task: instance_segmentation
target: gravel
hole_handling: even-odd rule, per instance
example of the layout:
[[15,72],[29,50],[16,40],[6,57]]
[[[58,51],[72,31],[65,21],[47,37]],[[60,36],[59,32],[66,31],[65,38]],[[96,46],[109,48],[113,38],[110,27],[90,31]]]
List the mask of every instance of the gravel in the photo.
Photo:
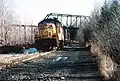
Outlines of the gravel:
[[21,64],[16,66],[3,69],[1,69],[0,74],[0,81],[4,80],[5,81],[11,81],[13,80],[18,81],[22,80],[21,81],[25,80],[24,81],[28,80],[26,81],[100,81],[100,77],[101,78],[99,73],[98,66],[96,62],[97,59],[94,57],[89,56],[91,55],[89,51],[80,51],[76,50],[78,51],[55,51],[47,55],[42,56],[36,59],[24,62]]

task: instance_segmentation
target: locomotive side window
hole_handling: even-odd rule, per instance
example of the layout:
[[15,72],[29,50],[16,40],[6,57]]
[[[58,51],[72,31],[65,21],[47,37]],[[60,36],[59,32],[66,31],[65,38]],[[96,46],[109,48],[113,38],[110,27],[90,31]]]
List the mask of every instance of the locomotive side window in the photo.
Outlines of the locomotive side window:
[[60,33],[60,27],[57,27],[57,33]]

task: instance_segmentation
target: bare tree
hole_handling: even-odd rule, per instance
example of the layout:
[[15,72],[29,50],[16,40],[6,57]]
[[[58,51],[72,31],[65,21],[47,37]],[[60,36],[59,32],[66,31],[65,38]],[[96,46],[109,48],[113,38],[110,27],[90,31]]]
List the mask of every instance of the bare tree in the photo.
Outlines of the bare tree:
[[[118,1],[117,0],[113,0],[109,5],[106,1],[102,8],[100,9],[102,10],[94,11],[91,17],[91,19],[88,25],[88,28],[87,26],[84,32],[85,36],[88,39],[86,40],[93,41],[90,43],[97,45],[94,49],[96,49],[98,46],[99,50],[97,49],[98,55],[100,58],[100,67],[102,67],[101,71],[102,73],[106,78],[107,79],[115,79],[111,81],[118,81],[120,80],[118,75],[120,74],[118,73],[117,72],[117,67],[120,63],[120,5]],[[92,34],[90,30],[92,29]],[[114,76],[114,74],[116,75],[118,76]]]
[[[120,26],[119,17],[120,19],[119,9],[120,7],[117,1],[113,1],[110,5],[105,4],[101,9],[101,13],[99,17],[99,19],[96,24],[94,28],[92,29],[96,31],[93,32],[98,36],[98,40],[100,41],[102,46],[101,47],[106,50],[107,53],[106,54],[111,56],[113,60],[119,64],[119,62],[117,58],[119,57],[119,53],[115,53],[115,50],[111,51],[113,52],[108,52],[113,48],[117,50],[119,50],[119,43],[118,43],[120,32],[119,34],[120,30],[119,28]],[[112,56],[110,55],[111,53],[112,55]]]
[[12,10],[11,10],[6,6],[5,5],[4,0],[1,0],[0,4],[1,2],[0,7],[0,17],[1,15],[0,20],[1,23],[0,26],[1,31],[0,32],[1,40],[3,40],[5,44],[8,44],[9,42],[12,29],[11,26],[13,19],[13,17]]

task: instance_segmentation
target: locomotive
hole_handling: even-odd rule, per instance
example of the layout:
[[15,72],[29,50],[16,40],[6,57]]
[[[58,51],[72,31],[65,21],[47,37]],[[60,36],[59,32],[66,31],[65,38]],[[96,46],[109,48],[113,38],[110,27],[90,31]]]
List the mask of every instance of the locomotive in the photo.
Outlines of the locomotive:
[[42,50],[51,50],[55,47],[57,47],[57,49],[62,49],[64,45],[64,38],[65,40],[64,34],[64,30],[62,25],[60,21],[56,18],[48,18],[50,19],[45,19],[38,23],[38,30],[39,30],[37,34],[35,36],[35,42],[37,49]]

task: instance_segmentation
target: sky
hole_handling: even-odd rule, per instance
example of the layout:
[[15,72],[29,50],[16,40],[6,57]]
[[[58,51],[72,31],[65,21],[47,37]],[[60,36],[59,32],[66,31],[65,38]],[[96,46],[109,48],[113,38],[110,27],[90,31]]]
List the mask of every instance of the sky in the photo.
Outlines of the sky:
[[68,14],[82,15],[86,15],[86,16],[90,15],[90,14],[93,10],[96,5],[97,5],[97,6],[102,4],[105,1],[103,0],[6,0],[6,4],[12,8],[14,13],[14,17],[18,19],[16,20],[19,20],[21,24],[32,24],[37,25],[37,23],[43,19],[47,14],[52,13]]

